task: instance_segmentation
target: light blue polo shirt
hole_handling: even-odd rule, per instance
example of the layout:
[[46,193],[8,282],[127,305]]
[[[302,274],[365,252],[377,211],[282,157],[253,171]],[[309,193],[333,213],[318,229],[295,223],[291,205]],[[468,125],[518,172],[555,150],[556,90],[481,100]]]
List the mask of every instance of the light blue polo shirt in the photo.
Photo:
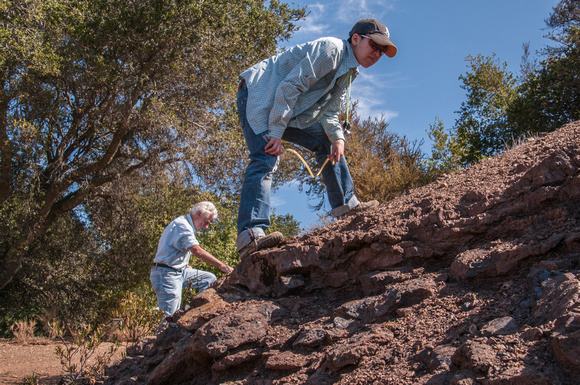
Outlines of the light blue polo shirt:
[[191,253],[188,249],[199,244],[195,236],[195,230],[190,213],[176,219],[169,224],[165,229],[161,237],[159,242],[156,256],[153,262],[167,265],[178,270],[185,268],[189,263]]

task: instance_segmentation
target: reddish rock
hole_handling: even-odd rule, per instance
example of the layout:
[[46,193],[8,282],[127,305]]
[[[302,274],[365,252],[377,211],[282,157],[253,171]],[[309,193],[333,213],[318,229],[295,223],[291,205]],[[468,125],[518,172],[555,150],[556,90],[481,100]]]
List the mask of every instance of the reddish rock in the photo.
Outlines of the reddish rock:
[[[195,351],[192,344],[188,342],[179,346],[162,361],[151,373],[148,378],[147,385],[162,385],[172,383],[176,384],[203,373],[208,371],[208,366],[201,362],[195,360]],[[187,339],[190,341],[195,337],[191,336]]]
[[[106,384],[254,384],[394,384],[569,385],[577,383],[580,323],[578,287],[580,257],[580,122],[572,123],[553,133],[531,138],[517,147],[404,194],[369,211],[333,223],[282,243],[279,247],[257,252],[242,260],[231,275],[217,281],[191,304],[197,311],[187,332],[185,319],[170,327],[181,329],[170,339],[163,334],[143,341],[124,361],[107,369]],[[226,303],[224,312],[201,311],[204,305]]]
[[485,335],[491,336],[496,335],[509,335],[517,333],[519,330],[519,326],[517,322],[514,318],[510,317],[503,317],[501,318],[495,319],[485,324],[481,329],[481,333]]
[[264,304],[254,304],[246,307],[241,311],[227,313],[219,317],[213,319],[200,328],[195,334],[194,344],[196,351],[203,355],[208,355],[214,358],[224,355],[227,352],[240,346],[257,342],[266,336],[269,322],[272,312],[278,308],[275,305],[266,303]]
[[493,365],[496,358],[496,354],[493,348],[488,345],[471,341],[468,342],[460,346],[455,352],[451,358],[452,363],[462,369],[468,369],[480,373],[487,374]]
[[570,333],[557,333],[551,337],[551,343],[556,359],[565,367],[579,374],[580,374],[580,330]]
[[259,348],[252,349],[246,350],[229,355],[215,362],[210,368],[214,371],[225,371],[231,368],[237,367],[243,365],[260,357],[261,357],[262,352]]
[[317,347],[321,345],[326,341],[328,333],[324,329],[320,328],[313,328],[315,329],[305,330],[301,332],[293,343],[293,347],[304,347],[313,348]]
[[370,344],[356,344],[354,345],[339,345],[332,349],[327,356],[325,366],[333,372],[337,371],[346,366],[356,364],[364,357],[372,356],[377,350],[377,346]]
[[280,371],[284,371],[295,370],[306,366],[312,361],[309,357],[301,354],[297,354],[289,351],[285,351],[278,354],[273,355],[268,358],[266,363],[265,368],[269,370]]
[[565,273],[554,277],[547,280],[542,283],[542,295],[533,311],[533,319],[536,324],[541,324],[555,320],[568,314],[576,315],[580,315],[580,309],[578,308],[580,301],[580,282],[573,273]]
[[182,329],[193,333],[208,321],[224,313],[227,311],[227,303],[221,299],[217,299],[212,302],[206,303],[198,307],[188,311],[180,317],[177,322]]
[[360,284],[363,291],[366,296],[377,295],[382,293],[386,291],[388,285],[398,282],[402,279],[403,274],[399,271],[395,270],[394,271],[374,272],[364,275],[360,277]]

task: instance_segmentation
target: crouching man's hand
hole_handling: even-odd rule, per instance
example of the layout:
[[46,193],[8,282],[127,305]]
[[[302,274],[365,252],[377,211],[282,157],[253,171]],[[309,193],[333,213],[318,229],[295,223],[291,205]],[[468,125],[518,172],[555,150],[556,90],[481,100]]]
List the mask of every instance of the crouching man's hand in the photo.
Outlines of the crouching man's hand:
[[221,271],[227,274],[231,274],[233,272],[233,268],[227,265],[223,264],[220,268]]

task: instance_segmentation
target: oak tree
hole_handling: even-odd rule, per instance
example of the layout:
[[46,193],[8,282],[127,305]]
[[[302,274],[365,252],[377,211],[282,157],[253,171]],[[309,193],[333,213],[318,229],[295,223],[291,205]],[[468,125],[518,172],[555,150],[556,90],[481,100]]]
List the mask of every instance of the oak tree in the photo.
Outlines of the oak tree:
[[242,162],[234,155],[229,162],[221,155],[241,150],[239,133],[227,126],[232,123],[231,104],[239,73],[249,65],[274,53],[280,40],[287,39],[296,28],[294,22],[305,14],[303,9],[295,9],[277,1],[249,0],[224,1],[174,0],[13,0],[0,2],[0,219],[0,289],[7,285],[21,266],[23,258],[32,256],[35,245],[58,219],[69,214],[91,195],[148,167],[167,169],[178,164],[200,180],[226,189],[238,177]]

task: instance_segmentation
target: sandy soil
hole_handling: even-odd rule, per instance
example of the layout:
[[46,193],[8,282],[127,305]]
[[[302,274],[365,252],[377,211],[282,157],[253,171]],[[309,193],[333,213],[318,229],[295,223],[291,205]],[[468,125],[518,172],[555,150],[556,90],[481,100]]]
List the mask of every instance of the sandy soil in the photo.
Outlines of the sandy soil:
[[[35,374],[39,384],[46,385],[58,384],[61,378],[65,373],[55,350],[59,343],[52,341],[44,341],[43,344],[26,344],[16,343],[6,339],[0,339],[0,384],[7,385],[19,385],[24,384],[26,379],[30,378]],[[114,360],[119,360],[124,350],[121,346],[115,355]],[[99,352],[105,352],[111,344],[102,344],[99,348]]]

